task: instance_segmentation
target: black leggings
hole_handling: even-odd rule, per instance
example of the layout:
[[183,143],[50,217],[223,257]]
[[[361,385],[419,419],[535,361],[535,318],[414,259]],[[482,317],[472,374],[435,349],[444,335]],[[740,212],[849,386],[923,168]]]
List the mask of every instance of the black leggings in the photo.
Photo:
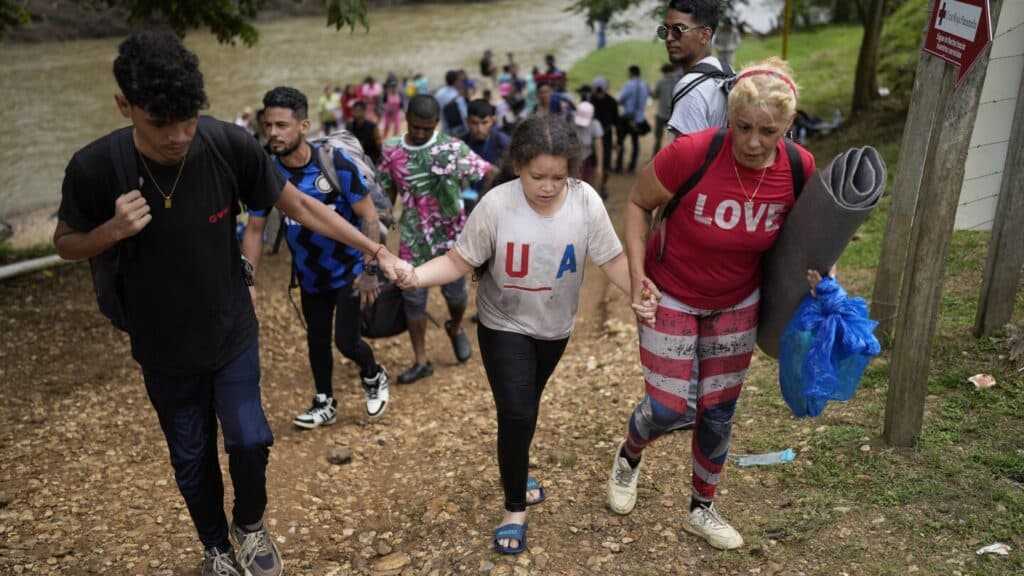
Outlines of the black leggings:
[[335,290],[316,293],[301,291],[301,302],[302,310],[307,326],[307,339],[310,364],[317,393],[333,396],[332,376],[334,359],[331,347],[332,335],[332,317],[334,326],[334,342],[341,353],[360,367],[361,377],[373,377],[378,369],[372,349],[360,336],[360,301],[349,284]]
[[495,401],[498,421],[498,434],[497,441],[499,468],[505,495],[505,509],[512,512],[524,511],[526,507],[526,487],[528,472],[529,450],[536,425],[541,395],[548,379],[557,365],[567,345],[568,338],[554,341],[540,340],[522,334],[493,330],[480,323],[478,327],[478,338],[480,351]]

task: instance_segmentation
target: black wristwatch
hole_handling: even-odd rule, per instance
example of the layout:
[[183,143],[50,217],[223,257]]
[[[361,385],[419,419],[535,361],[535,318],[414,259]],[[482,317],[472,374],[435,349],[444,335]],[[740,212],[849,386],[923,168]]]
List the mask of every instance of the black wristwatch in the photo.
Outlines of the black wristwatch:
[[377,262],[373,261],[374,262],[369,263],[364,266],[364,271],[366,275],[371,276],[377,276],[379,273],[379,268]]
[[253,266],[249,260],[244,255],[241,257],[242,263],[242,268],[243,278],[245,282],[246,286],[252,287],[255,283],[254,276],[254,270]]

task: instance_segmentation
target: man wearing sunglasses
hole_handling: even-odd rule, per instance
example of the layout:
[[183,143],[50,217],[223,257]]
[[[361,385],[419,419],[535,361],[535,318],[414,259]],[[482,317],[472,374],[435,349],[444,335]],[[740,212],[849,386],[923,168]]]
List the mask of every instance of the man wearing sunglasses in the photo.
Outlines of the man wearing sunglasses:
[[668,128],[675,135],[696,132],[715,126],[726,126],[727,94],[723,87],[733,75],[732,68],[712,56],[712,40],[718,25],[719,11],[717,0],[671,0],[668,4],[663,23],[657,29],[657,37],[665,42],[669,60],[674,64],[682,67],[684,74],[674,88]]

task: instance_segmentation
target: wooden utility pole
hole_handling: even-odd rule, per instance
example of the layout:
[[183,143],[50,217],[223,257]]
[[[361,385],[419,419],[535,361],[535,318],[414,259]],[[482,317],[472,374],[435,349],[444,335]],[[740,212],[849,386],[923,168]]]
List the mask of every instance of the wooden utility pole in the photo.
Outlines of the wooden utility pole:
[[919,55],[912,100],[905,125],[898,161],[898,168],[891,193],[887,224],[884,233],[871,304],[870,317],[880,323],[875,333],[884,346],[890,343],[897,313],[897,309],[918,197],[925,171],[926,157],[947,104],[946,100],[940,100],[939,85],[950,83],[946,76],[949,66],[944,62],[922,51]]
[[[938,318],[946,260],[964,175],[966,158],[988,65],[989,46],[985,50],[960,87],[954,88],[957,70],[942,63],[941,75],[936,74],[925,55],[919,62],[918,74],[929,75],[915,80],[914,102],[936,93],[934,121],[925,143],[904,139],[903,147],[925,147],[924,160],[912,219],[909,248],[906,254],[894,335],[895,343],[889,377],[889,386],[885,417],[885,439],[891,445],[912,446],[921,432],[929,371],[931,345]],[[992,29],[996,29],[1003,0],[990,0]],[[914,168],[903,163],[902,151],[899,172]]]
[[982,288],[974,329],[975,337],[988,336],[1011,320],[1021,269],[1024,264],[1024,76],[1022,76],[1020,87],[1017,92],[1016,109],[1014,116],[992,232]]
[[786,61],[788,58],[788,46],[790,31],[790,25],[792,6],[792,0],[785,0],[784,11],[784,15],[781,58]]

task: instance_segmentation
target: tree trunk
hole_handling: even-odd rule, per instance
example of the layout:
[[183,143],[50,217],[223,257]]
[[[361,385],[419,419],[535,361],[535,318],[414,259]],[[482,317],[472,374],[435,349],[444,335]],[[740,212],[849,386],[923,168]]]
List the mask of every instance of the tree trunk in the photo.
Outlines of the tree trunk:
[[[859,52],[856,70],[854,92],[851,115],[855,115],[868,109],[878,90],[876,72],[879,48],[885,10],[887,0],[859,0],[858,5],[858,10],[864,30],[864,34]],[[865,10],[864,3],[869,4]]]

